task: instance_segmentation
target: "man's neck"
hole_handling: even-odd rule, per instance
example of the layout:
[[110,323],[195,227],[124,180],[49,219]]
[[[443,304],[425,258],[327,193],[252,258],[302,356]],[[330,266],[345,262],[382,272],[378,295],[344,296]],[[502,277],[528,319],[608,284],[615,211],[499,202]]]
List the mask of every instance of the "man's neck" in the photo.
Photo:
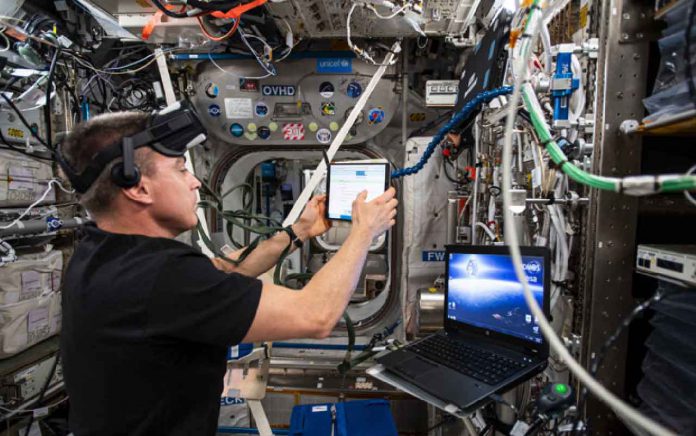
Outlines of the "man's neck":
[[95,219],[95,223],[98,228],[107,232],[119,234],[142,235],[151,237],[174,238],[178,235],[168,229],[163,227],[148,217],[129,217],[129,219],[122,219],[118,217],[106,217],[99,219]]

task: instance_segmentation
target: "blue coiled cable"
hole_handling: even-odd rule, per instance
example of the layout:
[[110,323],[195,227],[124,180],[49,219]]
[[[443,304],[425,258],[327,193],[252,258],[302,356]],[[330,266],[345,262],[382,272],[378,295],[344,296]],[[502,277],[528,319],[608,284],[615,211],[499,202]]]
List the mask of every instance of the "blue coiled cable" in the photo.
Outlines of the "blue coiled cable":
[[474,110],[481,104],[486,103],[499,96],[504,95],[511,94],[514,88],[510,86],[505,86],[488,91],[483,91],[463,106],[461,110],[453,116],[451,120],[438,131],[434,136],[417,164],[407,168],[395,169],[391,174],[392,179],[415,174],[422,170],[434,152],[437,146],[444,138],[447,133],[453,128],[462,122]]

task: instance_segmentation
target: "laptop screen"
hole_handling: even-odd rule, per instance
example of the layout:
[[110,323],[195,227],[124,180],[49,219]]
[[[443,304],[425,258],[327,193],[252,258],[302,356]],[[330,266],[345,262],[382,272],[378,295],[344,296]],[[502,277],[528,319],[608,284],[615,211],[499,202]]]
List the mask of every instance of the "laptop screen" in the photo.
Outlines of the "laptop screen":
[[[448,270],[447,318],[454,321],[512,336],[537,343],[542,343],[543,338],[536,321],[527,306],[522,286],[518,281],[509,254],[449,253]],[[523,256],[523,265],[530,288],[539,305],[543,308],[544,290],[544,258],[540,256]]]

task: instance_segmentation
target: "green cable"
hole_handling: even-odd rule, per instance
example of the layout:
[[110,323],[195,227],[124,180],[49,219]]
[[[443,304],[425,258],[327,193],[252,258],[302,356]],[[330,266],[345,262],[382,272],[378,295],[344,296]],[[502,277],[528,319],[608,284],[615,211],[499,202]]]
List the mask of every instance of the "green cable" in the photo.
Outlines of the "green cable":
[[[245,195],[253,189],[250,185],[245,183],[233,187],[220,196],[209,186],[205,182],[201,181],[202,186],[204,191],[214,199],[210,200],[201,200],[198,205],[205,209],[215,209],[227,223],[226,228],[230,240],[234,242],[233,231],[235,226],[259,234],[244,250],[238,259],[230,259],[215,246],[203,229],[199,221],[196,227],[199,236],[205,245],[218,257],[236,266],[242,263],[264,238],[266,239],[279,231],[287,231],[280,222],[265,216],[249,212],[251,208],[251,202],[246,202]],[[356,335],[354,325],[346,310],[343,315],[347,330],[348,342],[346,354],[343,361],[338,368],[342,374],[352,367],[351,356],[355,345]],[[223,206],[223,198],[235,191],[244,188],[243,197],[243,209],[234,211],[224,211]],[[281,278],[281,268],[276,266],[273,279],[275,284],[287,286],[288,282],[294,280],[306,280],[312,277],[313,273],[299,273],[287,275],[284,282]],[[292,240],[280,255],[277,265],[282,265],[292,249]],[[270,222],[271,226],[263,224],[256,226],[245,223],[244,221],[253,221],[261,223]]]
[[[561,170],[572,179],[579,183],[598,189],[620,192],[623,181],[631,181],[631,177],[622,179],[605,177],[594,175],[587,172],[570,163],[566,155],[552,138],[549,130],[545,122],[538,114],[525,87],[522,91],[522,97],[540,141],[545,144],[546,149],[555,164],[561,166]],[[658,181],[658,192],[676,192],[696,189],[696,176],[676,176],[666,180]]]
[[342,363],[338,365],[337,370],[338,368],[339,373],[344,374],[352,367],[352,353],[354,348],[356,337],[354,325],[346,309],[346,311],[343,314],[343,318],[346,324],[347,331],[348,335],[348,341],[347,350]]

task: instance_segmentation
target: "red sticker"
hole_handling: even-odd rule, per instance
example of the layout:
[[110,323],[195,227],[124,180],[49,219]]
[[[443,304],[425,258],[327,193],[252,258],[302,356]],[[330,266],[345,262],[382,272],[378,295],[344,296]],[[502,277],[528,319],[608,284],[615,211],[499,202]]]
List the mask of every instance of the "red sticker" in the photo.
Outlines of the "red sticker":
[[283,135],[285,140],[297,141],[298,140],[304,140],[305,136],[305,131],[304,127],[302,123],[287,123],[283,125]]

